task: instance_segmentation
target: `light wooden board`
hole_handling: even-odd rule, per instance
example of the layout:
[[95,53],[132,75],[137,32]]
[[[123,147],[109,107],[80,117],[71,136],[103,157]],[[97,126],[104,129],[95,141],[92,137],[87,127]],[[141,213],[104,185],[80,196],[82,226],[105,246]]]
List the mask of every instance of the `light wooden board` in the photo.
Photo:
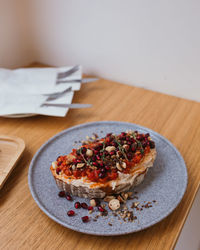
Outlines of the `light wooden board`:
[[12,136],[0,135],[0,189],[2,188],[5,182],[13,169],[20,158],[25,148],[25,144],[23,140],[17,137]]
[[[12,119],[0,118],[0,133],[19,136],[26,142],[26,149],[22,158],[16,167],[0,192],[1,202],[0,213],[0,249],[7,249],[85,249],[98,250],[111,249],[168,249],[173,248],[180,233],[182,227],[193,202],[200,183],[200,104],[196,102],[186,100],[162,94],[101,79],[101,80],[95,83],[84,84],[79,92],[75,94],[74,102],[89,103],[94,104],[91,109],[70,110],[66,118],[58,118],[38,116],[29,118],[17,119]],[[29,190],[27,177],[29,164],[33,156],[41,145],[48,139],[57,133],[65,129],[78,124],[93,121],[101,121],[104,120],[112,120],[132,122],[153,129],[167,138],[176,146],[183,156],[187,165],[189,177],[188,187],[185,195],[181,203],[173,213],[161,222],[146,230],[128,235],[117,237],[101,237],[86,235],[65,228],[57,224],[46,216],[38,207],[32,198]]]

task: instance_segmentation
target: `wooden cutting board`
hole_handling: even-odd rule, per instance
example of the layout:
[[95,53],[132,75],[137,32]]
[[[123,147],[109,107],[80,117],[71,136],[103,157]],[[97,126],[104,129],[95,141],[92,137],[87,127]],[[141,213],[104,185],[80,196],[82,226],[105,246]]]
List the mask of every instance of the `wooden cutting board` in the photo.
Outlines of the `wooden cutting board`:
[[5,182],[9,176],[11,172],[16,165],[22,154],[25,148],[25,144],[23,140],[17,137],[13,136],[0,135],[0,189],[2,188]]

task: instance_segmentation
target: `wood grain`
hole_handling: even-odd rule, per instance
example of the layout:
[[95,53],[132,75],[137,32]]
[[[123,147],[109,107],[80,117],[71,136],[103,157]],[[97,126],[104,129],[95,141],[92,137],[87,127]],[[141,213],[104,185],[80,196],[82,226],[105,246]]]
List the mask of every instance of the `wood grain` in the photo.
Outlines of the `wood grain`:
[[10,136],[0,135],[0,189],[2,188],[6,180],[11,173],[11,172],[16,165],[20,158],[25,148],[25,144],[23,140],[19,138],[14,136]]
[[[1,249],[92,249],[170,249],[174,247],[199,187],[200,177],[200,104],[196,102],[190,101],[175,97],[162,94],[101,79],[101,80],[95,83],[84,84],[79,92],[75,93],[74,102],[87,103],[94,104],[91,109],[70,110],[66,118],[58,118],[39,116],[27,118],[17,119],[0,118],[0,134],[15,135],[20,137],[26,142],[26,148],[23,156],[0,192],[1,201],[0,206],[0,217],[1,221],[0,228]],[[187,165],[189,177],[188,187],[185,195],[182,201],[172,214],[161,222],[146,230],[128,235],[116,237],[101,237],[86,235],[65,228],[57,224],[47,217],[38,207],[32,198],[29,191],[27,177],[29,164],[33,156],[42,144],[48,139],[57,133],[65,129],[78,124],[93,121],[101,121],[103,120],[110,120],[125,121],[134,123],[151,128],[166,137],[176,146],[183,156]]]

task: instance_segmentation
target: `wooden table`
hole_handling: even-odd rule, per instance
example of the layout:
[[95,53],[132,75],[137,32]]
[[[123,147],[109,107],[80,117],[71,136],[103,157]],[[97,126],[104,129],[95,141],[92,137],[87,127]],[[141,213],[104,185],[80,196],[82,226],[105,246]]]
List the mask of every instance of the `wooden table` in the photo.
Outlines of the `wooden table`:
[[[19,119],[12,119],[0,118],[0,134],[11,135],[15,135],[22,138],[26,144],[26,148],[23,156],[0,192],[1,201],[0,204],[0,247],[2,249],[72,249],[102,249],[169,249],[174,247],[193,202],[199,186],[200,180],[200,104],[196,102],[186,100],[154,92],[101,79],[100,81],[83,85],[80,91],[75,94],[74,102],[89,103],[93,104],[93,107],[89,109],[70,110],[66,118],[57,118],[41,116]],[[29,191],[27,176],[30,162],[34,154],[44,142],[57,133],[72,126],[86,122],[112,120],[131,122],[148,127],[158,132],[167,138],[176,146],[183,156],[187,165],[189,177],[189,181],[187,190],[182,201],[172,214],[161,222],[155,225],[150,228],[140,232],[118,237],[100,237],[87,235],[70,230],[61,226],[50,219],[41,211],[34,201]]]

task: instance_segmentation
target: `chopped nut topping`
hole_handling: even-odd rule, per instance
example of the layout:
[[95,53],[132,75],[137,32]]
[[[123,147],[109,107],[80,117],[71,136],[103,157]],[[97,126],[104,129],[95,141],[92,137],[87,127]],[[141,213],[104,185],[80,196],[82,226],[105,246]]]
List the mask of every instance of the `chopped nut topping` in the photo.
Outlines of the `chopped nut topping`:
[[92,136],[91,139],[94,140],[97,138],[94,136]]
[[95,199],[91,199],[90,201],[90,205],[93,207],[97,206],[96,205],[96,203]]
[[128,193],[123,193],[125,192],[121,193],[121,195],[125,201],[127,200],[129,196]]
[[121,202],[119,203],[124,203],[125,201],[120,194],[119,196],[118,194],[117,199]]
[[130,145],[124,144],[122,147],[126,150],[124,151],[128,151],[130,147],[128,146]]
[[67,157],[66,163],[68,164],[72,162],[73,160],[73,159],[77,158],[73,155],[71,154],[70,153]]
[[129,199],[133,197],[132,196],[133,192],[128,192],[127,195],[128,193],[128,197]]
[[88,156],[92,156],[93,155],[93,151],[89,149],[87,149],[86,154]]
[[109,203],[109,207],[110,209],[115,211],[116,210],[120,208],[120,203],[118,199],[112,199]]
[[116,149],[115,146],[108,146],[104,149],[108,152],[110,152],[115,150]]
[[93,165],[88,167],[92,169],[97,169],[97,167]]
[[81,168],[84,167],[85,163],[78,163],[77,166],[77,168]]
[[131,208],[137,208],[137,206],[141,203],[139,202],[133,202]]
[[119,171],[122,171],[122,169],[119,162],[118,163],[117,161],[116,166]]
[[106,196],[104,199],[105,202],[109,202],[111,200],[116,198],[113,196]]
[[123,161],[121,165],[122,167],[123,168],[125,169],[126,167],[126,163],[124,162]]
[[119,159],[122,155],[123,154],[119,151],[118,150],[116,154]]

